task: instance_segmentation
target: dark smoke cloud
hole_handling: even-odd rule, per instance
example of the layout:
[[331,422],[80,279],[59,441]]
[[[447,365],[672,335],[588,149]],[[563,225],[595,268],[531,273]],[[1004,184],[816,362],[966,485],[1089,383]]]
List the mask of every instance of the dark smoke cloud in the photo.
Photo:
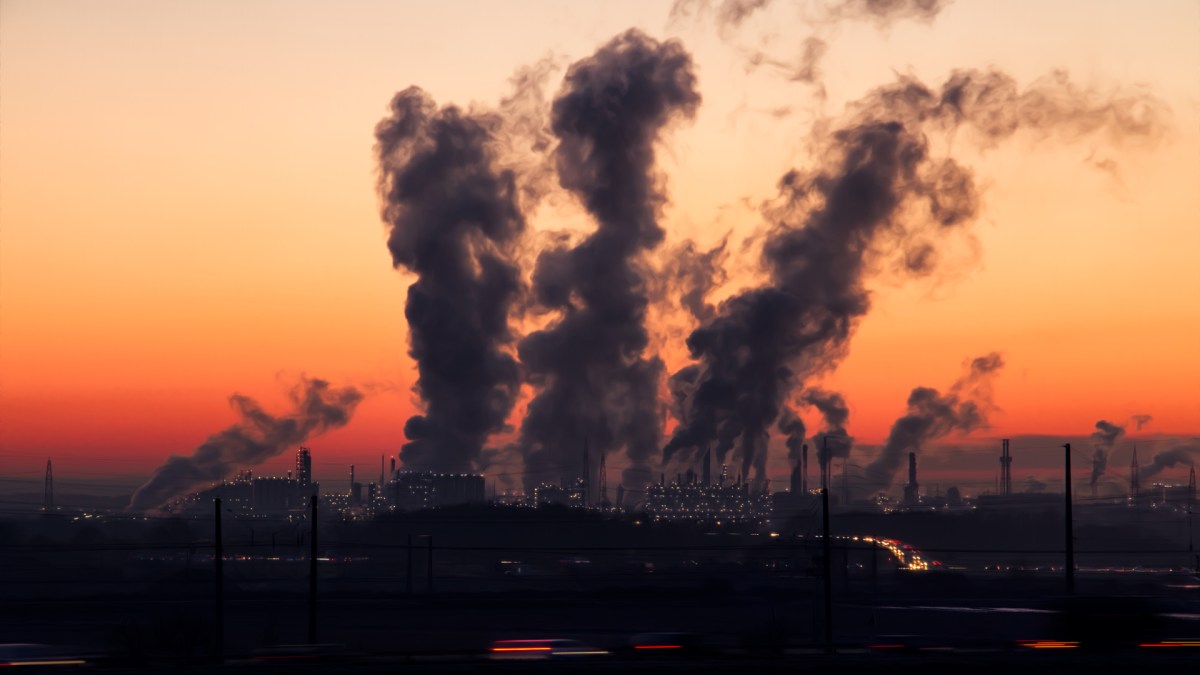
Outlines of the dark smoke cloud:
[[875,90],[849,108],[849,116],[813,141],[813,155],[823,161],[811,171],[790,170],[779,182],[780,198],[764,212],[774,222],[765,242],[762,259],[770,280],[766,285],[739,293],[721,303],[716,316],[693,331],[686,342],[694,362],[673,375],[670,382],[679,424],[664,450],[664,460],[714,443],[719,452],[737,444],[743,467],[765,466],[763,438],[778,415],[782,400],[814,375],[833,369],[846,353],[855,327],[871,306],[865,280],[880,268],[893,267],[899,277],[926,277],[937,270],[941,240],[974,222],[980,205],[972,173],[953,159],[930,156],[929,135],[967,130],[985,145],[994,144],[1024,129],[1067,136],[1104,131],[1114,137],[1159,133],[1162,105],[1148,96],[1119,92],[1107,99],[1077,88],[1057,75],[1022,92],[1011,78],[997,71],[956,71],[940,89],[930,89],[909,76]]
[[1145,484],[1164,470],[1179,465],[1194,466],[1200,457],[1200,445],[1194,444],[1189,444],[1174,447],[1158,453],[1149,464],[1139,467],[1139,479]]
[[1131,421],[1135,424],[1136,431],[1140,431],[1153,420],[1152,416],[1147,414],[1132,415]]
[[781,412],[778,424],[779,431],[785,435],[785,443],[788,450],[788,460],[793,461],[799,459],[801,456],[806,430],[803,420],[793,412],[790,408],[784,407]]
[[1090,485],[1095,487],[1105,472],[1109,454],[1117,440],[1124,434],[1125,428],[1101,419],[1096,424],[1096,431],[1091,434],[1091,438],[1094,447],[1093,468]]
[[172,455],[133,496],[127,510],[141,512],[156,508],[196,487],[217,481],[241,468],[258,465],[327,431],[347,425],[363,395],[353,387],[333,388],[325,381],[318,379],[304,379],[290,394],[294,409],[286,415],[277,417],[266,412],[251,398],[236,394],[230,397],[230,403],[241,419],[235,424],[211,436],[188,457]]
[[850,410],[841,394],[816,388],[805,391],[801,397],[802,402],[817,409],[822,416],[824,422],[822,430],[813,439],[817,454],[819,465],[825,465],[834,458],[847,458],[853,446],[853,438],[847,433],[847,424]]
[[597,230],[572,249],[562,245],[541,252],[533,276],[533,297],[539,306],[562,314],[555,323],[520,340],[518,354],[538,392],[523,421],[519,440],[530,484],[546,478],[547,471],[577,466],[586,435],[594,458],[625,447],[631,467],[625,473],[644,481],[649,460],[660,445],[660,407],[657,394],[663,367],[660,359],[643,355],[649,339],[644,323],[648,302],[643,255],[661,242],[664,234],[657,221],[666,199],[655,163],[655,143],[674,122],[693,117],[700,102],[690,56],[677,41],[659,42],[636,31],[628,31],[601,47],[596,54],[571,66],[553,106],[550,123],[559,143],[554,153],[560,184],[580,199],[597,224]]
[[522,288],[518,267],[513,262],[512,249],[525,226],[513,171],[497,168],[495,136],[502,123],[497,116],[465,113],[450,105],[439,109],[428,95],[414,86],[397,94],[390,104],[391,114],[375,127],[383,219],[389,227],[388,247],[395,265],[414,272],[418,279],[409,287],[405,311],[410,333],[410,354],[417,363],[419,376],[415,389],[424,403],[424,413],[410,417],[403,428],[408,440],[400,452],[405,467],[418,470],[469,471],[483,468],[482,449],[490,434],[503,430],[520,386],[519,368],[510,351],[509,313]]
[[964,376],[954,383],[947,393],[941,394],[936,389],[921,387],[913,389],[907,402],[908,412],[893,424],[881,453],[863,470],[868,489],[876,491],[889,489],[908,452],[920,453],[925,444],[955,431],[967,433],[987,426],[987,414],[993,407],[990,398],[990,381],[1004,364],[1001,358],[996,352],[973,360]]
[[715,314],[715,307],[707,301],[707,296],[712,289],[725,282],[727,275],[724,266],[727,256],[726,248],[727,242],[723,240],[708,251],[700,251],[694,242],[686,241],[672,251],[667,267],[667,275],[677,288],[679,303],[694,318],[700,322],[709,321]]

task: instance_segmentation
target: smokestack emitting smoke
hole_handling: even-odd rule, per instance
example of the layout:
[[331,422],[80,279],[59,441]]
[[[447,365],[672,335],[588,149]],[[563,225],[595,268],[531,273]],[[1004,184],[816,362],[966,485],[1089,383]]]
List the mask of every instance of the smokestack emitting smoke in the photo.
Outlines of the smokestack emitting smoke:
[[423,413],[410,417],[403,428],[408,441],[400,451],[404,467],[415,470],[469,471],[482,469],[488,463],[483,451],[489,435],[503,429],[520,387],[520,370],[510,351],[509,311],[523,289],[513,250],[525,226],[514,172],[499,167],[496,156],[500,116],[464,112],[453,106],[439,107],[419,88],[411,87],[393,97],[390,114],[375,129],[382,217],[389,229],[388,247],[395,266],[410,270],[418,277],[408,290],[405,312],[409,328],[410,354],[417,363],[419,376],[415,388],[423,402]]
[[665,234],[657,222],[666,199],[655,164],[655,143],[674,122],[692,118],[700,102],[690,56],[677,41],[659,42],[633,29],[617,37],[569,69],[561,92],[552,105],[551,127],[560,142],[554,153],[560,185],[576,195],[596,222],[597,229],[575,247],[558,246],[540,253],[533,275],[532,293],[538,306],[562,314],[553,324],[520,340],[518,352],[523,366],[538,390],[521,425],[519,442],[530,486],[545,478],[548,471],[571,465],[582,437],[591,439],[598,453],[608,454],[624,446],[630,465],[624,480],[646,481],[648,462],[660,447],[660,405],[657,393],[663,367],[660,359],[643,355],[649,339],[644,323],[648,301],[643,254],[659,245]]
[[241,418],[239,422],[210,437],[188,457],[172,455],[133,496],[127,510],[142,511],[156,508],[198,486],[217,481],[243,467],[257,465],[329,430],[345,426],[364,396],[354,387],[332,388],[325,380],[305,378],[290,394],[294,408],[289,414],[277,417],[266,412],[251,398],[236,394],[230,397],[230,403]]
[[1089,485],[1094,488],[1105,472],[1109,453],[1120,436],[1124,435],[1124,428],[1104,420],[1100,420],[1095,424],[1096,430],[1091,436],[1094,448],[1093,469]]
[[778,426],[779,431],[785,434],[785,443],[788,450],[788,457],[789,463],[799,458],[801,453],[806,431],[804,423],[790,408],[784,407],[780,415]]
[[813,439],[818,455],[818,464],[827,472],[832,458],[848,458],[853,445],[853,438],[848,435],[847,428],[849,408],[840,394],[816,388],[805,391],[800,401],[817,409],[822,416],[824,423],[823,428]]
[[[1105,99],[1078,89],[1059,73],[1022,92],[1007,74],[991,71],[955,71],[938,91],[908,77],[877,89],[850,107],[849,118],[814,140],[814,155],[825,162],[812,170],[787,172],[779,182],[779,200],[765,212],[774,221],[765,241],[762,260],[770,277],[768,284],[733,295],[719,305],[717,315],[692,332],[686,343],[695,362],[673,374],[670,383],[680,422],[664,449],[664,461],[679,451],[691,452],[713,441],[721,459],[736,444],[744,470],[754,466],[760,479],[764,477],[766,435],[787,395],[815,375],[834,369],[848,350],[851,335],[871,304],[865,281],[870,273],[889,265],[901,276],[925,277],[937,270],[939,240],[976,219],[979,198],[971,172],[950,158],[932,157],[929,134],[939,132],[992,145],[1023,129],[1074,136],[1103,129],[1114,135],[1158,133],[1158,102],[1142,94],[1118,92]],[[921,394],[915,391],[914,407],[922,407]],[[889,483],[892,471],[881,472]]]
[[887,490],[892,484],[895,473],[903,464],[905,453],[911,452],[919,454],[925,444],[955,431],[967,433],[987,426],[987,413],[993,407],[991,401],[991,381],[1003,365],[1001,357],[995,353],[972,360],[965,375],[953,384],[945,395],[932,388],[917,387],[909,394],[907,414],[895,421],[881,453],[863,470],[867,488],[874,491]]

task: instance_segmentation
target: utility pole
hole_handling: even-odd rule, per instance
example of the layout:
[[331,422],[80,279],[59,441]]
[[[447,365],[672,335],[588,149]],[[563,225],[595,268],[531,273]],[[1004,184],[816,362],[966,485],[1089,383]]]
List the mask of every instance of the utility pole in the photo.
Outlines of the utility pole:
[[1065,492],[1064,500],[1065,510],[1066,581],[1066,590],[1068,595],[1074,594],[1074,552],[1073,533],[1072,494],[1070,454],[1071,450],[1071,444],[1064,444],[1065,470],[1064,480]]
[[218,659],[223,658],[224,616],[223,571],[223,559],[224,555],[222,533],[221,498],[214,499],[215,531],[214,569],[215,577],[215,634],[216,640],[215,648]]
[[308,644],[317,644],[317,589],[318,559],[318,532],[317,528],[318,510],[318,496],[313,494],[310,498],[311,541],[310,558],[310,570],[308,606]]
[[830,534],[829,515],[829,500],[828,487],[822,489],[823,551],[824,603],[824,637],[826,652],[832,654],[834,650],[833,645],[833,628],[832,581],[831,577],[832,571]]

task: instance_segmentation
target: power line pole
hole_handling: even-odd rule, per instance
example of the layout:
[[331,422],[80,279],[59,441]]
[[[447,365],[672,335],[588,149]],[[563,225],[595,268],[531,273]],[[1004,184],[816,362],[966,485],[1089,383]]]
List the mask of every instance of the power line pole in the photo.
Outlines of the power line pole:
[[317,520],[318,516],[318,496],[313,494],[310,498],[310,513],[311,527],[310,570],[308,608],[308,643],[314,645],[317,641],[317,604],[318,540]]
[[831,577],[832,571],[830,534],[829,515],[829,499],[828,488],[822,488],[823,554],[824,600],[824,637],[826,652],[832,654],[834,650],[833,645],[833,628],[832,581]]
[[214,501],[215,529],[214,565],[215,581],[215,648],[218,659],[223,658],[224,618],[223,565],[224,552],[223,548],[221,507],[222,501],[217,497]]
[[50,512],[55,509],[54,500],[53,479],[53,475],[51,459],[47,458],[44,483],[44,500],[43,511]]
[[1064,500],[1065,508],[1066,582],[1066,590],[1068,595],[1074,594],[1074,559],[1072,497],[1070,443],[1064,444],[1065,470],[1064,478],[1065,492]]

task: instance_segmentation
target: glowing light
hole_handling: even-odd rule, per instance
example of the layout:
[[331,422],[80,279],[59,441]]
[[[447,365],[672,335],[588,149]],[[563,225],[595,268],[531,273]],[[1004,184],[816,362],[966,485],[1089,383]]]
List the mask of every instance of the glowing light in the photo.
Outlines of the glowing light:
[[1078,647],[1079,642],[1069,641],[1059,641],[1038,640],[1034,641],[1021,641],[1018,643],[1022,646],[1037,649],[1074,649]]
[[664,644],[666,645],[639,645],[635,646],[635,649],[640,650],[652,650],[675,649],[682,649],[682,645]]

